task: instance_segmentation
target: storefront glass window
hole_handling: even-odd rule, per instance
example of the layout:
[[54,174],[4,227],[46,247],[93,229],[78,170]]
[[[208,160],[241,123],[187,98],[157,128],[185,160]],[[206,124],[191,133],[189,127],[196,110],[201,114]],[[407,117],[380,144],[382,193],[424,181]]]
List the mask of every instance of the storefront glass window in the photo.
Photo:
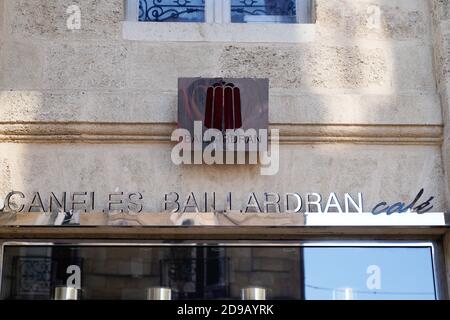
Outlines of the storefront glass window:
[[242,299],[246,292],[262,294],[268,299],[436,299],[431,247],[344,247],[233,245],[219,246],[172,246],[150,245],[111,246],[81,245],[5,245],[3,251],[1,285],[1,299],[54,299],[60,297],[62,292],[68,297],[80,299],[152,299],[163,290],[170,291],[170,299]]
[[309,247],[304,249],[305,277],[305,293],[306,299],[318,299],[322,300],[335,299],[388,300],[434,300],[436,298],[431,247],[409,247],[405,248],[397,247],[384,247],[380,248],[376,247],[322,248]]

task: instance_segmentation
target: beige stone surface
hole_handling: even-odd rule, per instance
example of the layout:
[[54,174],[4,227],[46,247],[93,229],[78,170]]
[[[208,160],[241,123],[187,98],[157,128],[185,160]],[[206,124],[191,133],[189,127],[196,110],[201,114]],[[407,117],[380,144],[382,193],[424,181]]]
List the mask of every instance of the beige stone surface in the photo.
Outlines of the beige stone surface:
[[[185,43],[123,40],[124,0],[0,0],[0,117],[2,136],[32,138],[36,143],[0,143],[0,198],[13,189],[26,192],[28,202],[33,192],[40,191],[45,203],[50,192],[95,191],[98,210],[106,208],[108,192],[143,192],[145,211],[161,211],[164,192],[178,191],[182,202],[191,190],[200,198],[204,191],[216,191],[218,207],[222,205],[226,192],[233,191],[233,205],[242,206],[248,193],[254,191],[261,200],[264,192],[298,192],[303,196],[309,192],[364,193],[365,208],[369,211],[379,200],[390,203],[411,201],[422,187],[426,196],[435,196],[433,211],[447,211],[450,207],[450,130],[448,126],[450,119],[450,5],[448,0],[316,0],[316,24],[309,29],[295,28],[293,32],[299,32],[299,43],[281,43],[294,37],[282,35],[276,43],[245,43],[245,36],[226,34],[227,42],[199,42]],[[177,77],[270,77],[270,123],[284,124],[279,173],[275,176],[259,176],[259,166],[174,166],[170,159],[171,143],[159,143],[167,137],[167,127],[176,121],[177,93]],[[276,279],[264,270],[270,267],[286,272],[286,263],[276,260],[267,265],[259,260],[259,272],[249,278],[250,267],[244,257],[235,265],[240,271],[232,281],[272,286],[276,281],[288,283],[293,280],[282,276]],[[70,5],[79,5],[81,12],[81,30],[68,30],[66,9]],[[218,29],[201,27],[197,35],[199,40],[210,39]],[[74,141],[91,143],[56,144],[58,135],[76,135]],[[113,272],[130,269],[125,260],[106,266]],[[450,239],[446,237],[447,273],[450,280]],[[20,124],[20,122],[46,123],[41,129]],[[319,143],[313,139],[320,136],[341,143]],[[121,289],[124,279],[116,279],[111,285]],[[230,289],[238,297],[239,289],[237,284]],[[124,292],[124,296],[139,296],[138,292]],[[133,138],[118,143],[128,133]],[[133,127],[130,123],[141,123],[143,127]],[[105,287],[103,295],[112,293]],[[293,140],[286,144],[290,133]],[[154,139],[138,141],[149,136]],[[286,26],[273,29],[284,30]]]
[[[2,119],[9,121],[74,121],[175,122],[177,77],[203,76],[269,77],[271,82],[271,121],[314,123],[328,122],[345,123],[439,124],[441,120],[440,106],[436,94],[430,47],[423,40],[428,39],[421,23],[410,23],[426,20],[423,1],[379,1],[381,7],[392,13],[396,6],[402,9],[397,13],[403,18],[393,21],[392,34],[377,40],[362,41],[357,33],[346,33],[347,41],[337,38],[332,41],[322,34],[315,42],[301,45],[283,44],[154,43],[145,41],[123,42],[102,32],[119,33],[115,27],[123,12],[121,1],[98,2],[85,0],[80,2],[86,27],[78,37],[67,36],[61,11],[66,6],[54,1],[42,2],[9,1],[6,7],[9,18],[7,22],[13,37],[30,36],[31,40],[9,40],[0,45],[0,57],[7,68],[0,83],[0,88],[12,92],[0,93],[4,103],[0,111]],[[348,3],[345,11],[339,1],[319,1],[317,9],[322,24],[348,25],[348,15],[364,12],[371,1],[362,1],[358,4]],[[341,15],[330,17],[329,13],[339,8]],[[28,17],[34,6],[39,7],[33,12],[34,20]],[[95,19],[97,25],[90,27]]]
[[351,90],[355,92],[390,93],[406,91],[435,92],[435,84],[432,64],[433,60],[431,47],[412,44],[384,44],[376,45],[342,44],[332,46],[326,43],[308,44],[300,46],[262,44],[258,45],[240,44],[227,45],[215,44],[190,44],[182,43],[152,44],[144,42],[133,43],[130,56],[131,64],[129,76],[131,87],[137,89],[150,89],[164,91],[174,91],[179,77],[207,76],[246,77],[255,77],[270,78],[271,89],[281,89],[295,91],[337,91],[342,92]]
[[307,89],[312,87],[317,88],[343,88],[348,89],[374,87],[379,88],[386,84],[387,78],[386,74],[387,70],[386,53],[381,49],[366,49],[355,47],[305,46],[299,47],[230,45],[225,47],[220,56],[221,72],[228,77],[266,77],[271,79],[271,88]]
[[[363,37],[371,39],[384,39],[407,40],[424,39],[429,31],[427,22],[428,12],[428,7],[425,1],[420,0],[370,1],[363,0],[355,1],[323,0],[316,0],[316,19],[321,35],[325,37],[333,37],[337,33],[345,37]],[[379,18],[373,16],[377,12],[379,12]]]
[[449,34],[440,38],[441,40],[437,45],[435,50],[437,70],[436,71],[436,75],[438,82],[438,89],[443,103],[444,113],[446,116],[446,120],[447,122],[450,118],[448,118],[448,99],[450,84],[450,32]]
[[[356,124],[364,126],[390,125],[399,126],[407,125],[426,126],[439,126],[443,123],[436,87],[430,34],[428,5],[419,0],[372,1],[346,2],[344,7],[341,1],[317,1],[317,27],[320,35],[314,43],[295,44],[199,43],[155,43],[143,41],[121,41],[120,22],[123,15],[122,1],[76,1],[82,12],[82,30],[67,32],[65,11],[66,5],[56,1],[19,1],[6,2],[8,38],[0,42],[0,66],[3,70],[0,85],[0,120],[13,123],[19,121],[48,122],[174,123],[176,119],[176,104],[177,78],[199,76],[270,77],[270,122],[277,124]],[[61,163],[69,174],[77,176],[76,188],[115,189],[119,187],[156,190],[180,188],[188,190],[210,183],[209,175],[218,181],[246,177],[241,192],[247,192],[255,185],[261,193],[268,185],[288,190],[297,187],[292,178],[296,173],[311,188],[325,192],[334,191],[334,186],[323,186],[331,181],[323,172],[335,177],[338,190],[354,189],[355,185],[368,189],[370,201],[395,194],[403,198],[411,196],[409,187],[422,184],[439,196],[437,207],[442,210],[443,167],[437,146],[359,146],[347,144],[333,145],[298,145],[298,138],[293,146],[284,146],[280,175],[276,177],[259,177],[257,167],[221,168],[172,167],[169,158],[170,145],[72,145],[55,145],[3,144],[7,155],[3,160],[6,167],[2,173],[7,182],[4,188],[38,188],[42,180],[57,190],[71,186],[57,183],[51,169],[43,179],[27,172],[45,172],[50,165],[63,175]],[[367,28],[368,7],[375,5],[381,9],[381,27],[377,29]],[[299,171],[310,172],[316,165],[324,169],[311,178]],[[444,41],[440,55],[444,67],[448,50]],[[373,172],[385,177],[390,187],[384,188]],[[359,150],[356,158],[343,160],[349,150]],[[80,160],[75,168],[68,160],[67,153]],[[57,154],[62,162],[52,163],[51,154]],[[218,186],[222,192],[233,187],[225,183]],[[153,177],[150,182],[141,175],[142,171]],[[124,165],[130,172],[122,177],[121,169]],[[23,173],[26,183],[14,180]],[[173,172],[179,179],[164,179]],[[421,172],[420,178],[411,176],[410,172]],[[343,130],[341,134],[344,138],[351,132]],[[83,136],[86,131],[73,129]],[[399,190],[396,185],[400,182],[405,184]],[[150,209],[159,210],[154,203]],[[44,134],[51,134],[46,126]],[[358,173],[350,169],[358,166]],[[443,79],[447,68],[442,68]],[[111,177],[106,182],[100,177]]]
[[306,93],[295,95],[284,94],[280,93],[273,93],[270,98],[269,120],[274,123],[336,123],[349,124],[353,123],[370,124],[419,124],[423,125],[430,124],[442,124],[442,118],[439,98],[437,94],[406,95],[394,94],[389,95],[375,94],[310,94]]
[[43,80],[44,51],[41,45],[35,43],[23,41],[3,41],[3,49],[0,55],[0,70],[3,70],[0,74],[0,88],[7,89],[16,89],[14,90],[40,88]]
[[435,17],[439,20],[445,20],[450,19],[450,3],[446,0],[433,0],[433,7],[435,15]]
[[3,34],[4,24],[4,15],[5,13],[4,0],[0,0],[0,40],[2,40],[4,36]]
[[[12,91],[0,91],[0,118],[4,121],[31,121],[35,122],[44,121],[88,121],[129,123],[133,122],[146,123],[175,123],[177,118],[177,96],[175,92],[158,92],[151,90],[104,91],[82,90],[72,90],[68,91],[58,90],[47,91],[27,90],[16,90]],[[291,93],[285,94],[281,91],[273,89],[270,97],[269,122],[274,123],[303,123],[318,124],[322,123],[347,124],[398,124],[441,125],[442,119],[439,96],[435,94],[408,95],[390,94],[386,95],[368,94],[339,94]]]
[[[35,144],[1,144],[0,148],[1,160],[9,169],[1,186],[4,196],[11,188],[29,193],[40,190],[46,199],[49,192],[95,191],[98,198],[95,203],[103,210],[109,191],[142,192],[146,200],[144,212],[161,211],[164,192],[178,191],[183,202],[191,190],[201,199],[206,191],[216,191],[218,207],[223,204],[227,192],[233,191],[235,195],[233,201],[237,205],[246,201],[249,192],[256,192],[261,199],[263,192],[298,192],[302,195],[311,192],[319,192],[325,195],[331,192],[342,194],[346,192],[363,192],[367,210],[382,200],[391,203],[413,200],[420,188],[425,188],[425,196],[435,196],[434,211],[445,211],[444,203],[442,162],[439,146],[370,146],[346,144],[303,145],[281,145],[279,174],[272,176],[260,176],[258,165],[234,166],[175,166],[170,162],[170,144],[142,145],[97,145],[61,144],[57,145]],[[235,188],[239,180],[239,189]]]
[[450,120],[450,35],[450,5],[448,1],[444,0],[433,0],[431,3],[433,22],[433,24],[434,57],[435,61],[434,65],[437,83],[437,87],[440,97],[444,123],[445,127],[444,134],[444,142],[442,148],[445,171],[446,185],[447,207],[450,207],[450,177],[449,173],[450,168],[449,164],[450,154],[450,144],[449,133],[450,133],[448,125]]
[[51,89],[119,89],[125,87],[126,82],[127,60],[128,48],[122,43],[111,43],[87,42],[59,43],[48,47],[46,56],[44,82],[45,87]]
[[[68,2],[57,0],[4,0],[6,4],[6,13],[8,16],[7,31],[13,37],[18,38],[27,37],[43,39],[92,39],[119,38],[121,31],[121,24],[124,14],[124,5],[123,1],[95,0],[75,0]],[[81,29],[77,30],[70,30],[67,26],[67,20],[71,17],[66,11],[70,5],[78,5],[81,13]]]
[[255,23],[251,24],[235,23],[226,24],[184,23],[171,22],[159,23],[143,23],[135,21],[125,21],[122,27],[123,39],[137,41],[162,42],[205,42],[228,43],[232,42],[253,43],[305,43],[314,41],[316,38],[316,26],[313,24],[267,24]]
[[133,43],[130,55],[130,70],[129,75],[131,88],[151,90],[157,92],[164,92],[177,90],[177,82],[179,77],[213,77],[220,76],[218,60],[221,52],[222,45],[206,44],[179,44],[175,43],[153,44],[149,42],[137,42]]

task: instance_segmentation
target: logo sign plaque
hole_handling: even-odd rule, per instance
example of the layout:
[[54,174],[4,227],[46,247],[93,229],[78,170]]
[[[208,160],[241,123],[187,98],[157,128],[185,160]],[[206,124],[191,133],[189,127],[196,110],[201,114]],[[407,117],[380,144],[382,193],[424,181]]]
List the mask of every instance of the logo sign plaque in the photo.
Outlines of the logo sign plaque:
[[178,98],[178,127],[186,129],[194,136],[194,121],[202,121],[204,130],[213,128],[221,131],[225,133],[226,130],[241,129],[245,130],[252,129],[257,131],[261,129],[268,129],[268,115],[269,83],[268,79],[230,78],[180,78],[178,82],[179,91]]
[[179,143],[172,150],[171,157],[173,163],[177,165],[184,164],[260,164],[261,175],[275,175],[279,168],[279,129],[271,129],[269,136],[268,123],[269,79],[203,78],[179,78],[178,109],[178,128],[171,134],[171,140]]

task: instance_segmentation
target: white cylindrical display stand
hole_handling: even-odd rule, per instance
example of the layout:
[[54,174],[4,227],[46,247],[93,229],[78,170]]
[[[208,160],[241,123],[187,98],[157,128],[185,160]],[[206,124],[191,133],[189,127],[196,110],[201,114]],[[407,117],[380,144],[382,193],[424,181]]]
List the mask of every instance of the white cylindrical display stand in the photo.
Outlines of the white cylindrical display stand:
[[248,288],[243,288],[241,291],[241,296],[242,300],[266,300],[266,289],[261,287],[246,287]]
[[171,300],[172,298],[172,291],[170,288],[160,287],[153,287],[147,289],[147,300]]
[[79,290],[73,287],[56,287],[54,291],[54,300],[79,300]]

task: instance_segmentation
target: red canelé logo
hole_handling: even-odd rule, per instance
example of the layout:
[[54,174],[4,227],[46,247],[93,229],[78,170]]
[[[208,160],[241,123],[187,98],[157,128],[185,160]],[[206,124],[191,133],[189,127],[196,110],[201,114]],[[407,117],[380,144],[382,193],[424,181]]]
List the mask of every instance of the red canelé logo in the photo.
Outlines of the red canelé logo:
[[209,87],[208,86],[207,92],[204,124],[206,128],[212,128],[224,131],[228,129],[237,129],[242,127],[241,102],[240,89],[232,83],[228,83],[221,81],[220,83],[216,83]]

